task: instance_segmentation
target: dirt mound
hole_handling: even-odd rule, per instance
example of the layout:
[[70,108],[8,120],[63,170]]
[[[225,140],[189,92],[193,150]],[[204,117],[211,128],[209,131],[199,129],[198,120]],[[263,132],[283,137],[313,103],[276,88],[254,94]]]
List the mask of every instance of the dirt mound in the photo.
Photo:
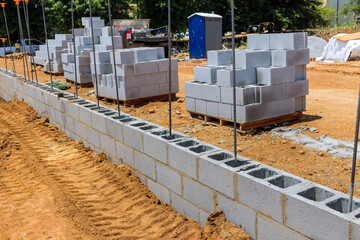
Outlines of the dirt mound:
[[205,231],[194,221],[177,213],[169,206],[163,203],[141,183],[138,177],[128,167],[116,165],[107,161],[105,155],[92,152],[79,141],[73,141],[49,124],[47,119],[42,119],[27,105],[18,101],[0,104],[0,239],[151,239],[230,239],[235,233],[244,235],[241,230],[225,221],[225,217],[220,214],[214,215],[210,218]]

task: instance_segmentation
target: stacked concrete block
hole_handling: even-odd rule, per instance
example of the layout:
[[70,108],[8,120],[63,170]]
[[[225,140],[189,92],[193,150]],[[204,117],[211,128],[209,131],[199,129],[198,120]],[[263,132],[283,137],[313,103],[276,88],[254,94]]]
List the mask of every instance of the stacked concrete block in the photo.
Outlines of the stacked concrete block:
[[[237,121],[241,123],[245,123],[267,119],[295,113],[306,109],[306,96],[309,92],[309,82],[306,78],[306,66],[309,62],[309,50],[307,46],[307,33],[301,32],[297,33],[267,34],[248,35],[248,49],[235,51],[235,69],[236,73],[235,86],[236,95]],[[232,50],[208,51],[208,66],[194,67],[194,81],[185,83],[186,107],[188,111],[227,120],[233,120],[234,88]]]
[[[113,68],[114,63],[112,51],[104,51],[95,53],[96,66],[93,56],[91,54],[91,71],[94,79],[98,77],[98,94],[103,97],[116,99],[116,80],[118,84],[119,99],[123,101],[133,100],[165,95],[169,93],[169,60],[164,58],[164,48],[138,48],[134,49],[128,49],[116,50],[115,55],[116,76]],[[177,59],[172,59],[172,68],[171,77],[172,93],[176,93],[179,91],[178,72],[178,63]]]
[[[93,54],[92,37],[94,37],[95,51],[97,55],[96,64],[99,75],[98,77],[101,78],[101,75],[109,73],[109,69],[111,69],[110,59],[104,62],[103,53],[112,49],[111,32],[110,27],[105,27],[104,20],[102,20],[98,17],[93,17],[93,32],[91,29],[91,25],[90,18],[82,18],[82,23],[84,28],[74,30],[75,38],[76,69],[75,71],[74,47],[72,42],[67,44],[67,51],[61,55],[63,62],[64,74],[65,78],[74,82],[77,80],[79,84],[91,84],[95,79],[95,75],[92,75],[92,72],[95,72],[94,66],[89,63],[91,63],[90,58],[93,58]],[[115,49],[122,49],[123,47],[121,38],[116,28],[113,28],[114,42]],[[75,76],[76,71],[77,78]]]
[[[63,71],[63,66],[61,56],[61,54],[65,52],[65,48],[66,49],[69,42],[71,42],[71,38],[72,38],[70,34],[56,34],[54,39],[49,39],[45,45],[40,45],[39,49],[34,57],[34,63],[40,65],[44,66],[44,71],[50,71],[50,67],[53,72],[58,73],[62,73]],[[49,68],[49,59],[51,64]],[[48,47],[49,49],[49,55],[48,52]],[[50,59],[49,57],[50,54]]]

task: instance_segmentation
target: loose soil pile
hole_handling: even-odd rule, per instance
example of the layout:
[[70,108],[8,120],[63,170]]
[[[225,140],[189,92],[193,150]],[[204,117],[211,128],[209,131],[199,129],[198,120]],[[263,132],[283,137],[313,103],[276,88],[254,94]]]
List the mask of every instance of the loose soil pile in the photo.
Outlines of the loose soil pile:
[[170,206],[164,204],[145,187],[129,168],[113,164],[107,161],[104,154],[97,154],[84,147],[81,141],[73,141],[53,126],[49,124],[47,118],[40,119],[33,109],[18,100],[6,103],[0,101],[0,239],[158,239],[250,239],[248,235],[233,224],[226,221],[222,211],[217,212],[210,216],[204,230],[196,222],[177,213]]

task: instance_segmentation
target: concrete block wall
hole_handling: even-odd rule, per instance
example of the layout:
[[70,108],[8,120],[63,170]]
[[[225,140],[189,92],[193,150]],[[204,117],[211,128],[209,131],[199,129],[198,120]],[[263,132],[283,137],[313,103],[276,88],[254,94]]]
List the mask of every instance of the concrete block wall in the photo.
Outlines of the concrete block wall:
[[[95,82],[95,76],[92,75],[90,60],[93,56],[92,39],[92,34],[90,22],[90,18],[86,17],[81,19],[84,28],[75,30],[75,47],[76,59],[74,57],[74,47],[72,42],[68,44],[66,52],[61,55],[64,67],[64,78],[75,82],[75,60],[76,60],[76,66],[77,82],[81,84]],[[98,17],[93,17],[95,51],[97,55],[97,69],[99,74],[98,77],[105,73],[109,69],[110,62],[103,62],[104,58],[101,52],[112,49],[111,42],[111,31],[110,27],[105,27],[104,20],[102,20]],[[123,47],[121,38],[116,28],[113,28],[114,40],[115,49],[122,49]]]
[[229,220],[248,232],[253,239],[264,240],[273,239],[278,240],[301,239],[339,240],[349,240],[360,239],[360,199],[355,199],[354,212],[348,213],[348,196],[336,191],[244,157],[238,156],[238,161],[234,161],[232,153],[176,132],[170,139],[168,129],[121,112],[119,117],[115,111],[102,105],[99,110],[93,102],[83,99],[75,99],[68,93],[58,90],[52,93],[48,86],[21,82],[0,71],[0,98],[7,100],[18,99],[28,103],[42,116],[48,116],[51,122],[73,139],[81,139],[85,146],[89,146],[97,152],[104,152],[112,162],[129,166],[139,177],[144,184],[162,201],[167,203],[179,212],[203,225],[211,212],[222,209]]
[[[63,71],[63,66],[61,56],[62,53],[64,53],[68,43],[71,42],[72,37],[71,34],[55,34],[55,39],[48,39],[46,44],[45,45],[41,45],[40,44],[38,52],[37,50],[34,57],[34,63],[40,65],[44,66],[44,71],[50,71],[50,68],[51,68],[52,71],[56,73],[62,73]],[[50,59],[49,58],[48,52],[47,50],[47,46],[49,47]],[[50,62],[50,66],[49,68],[49,60]]]
[[[236,78],[236,89],[237,121],[243,123],[251,122],[289,114],[306,109],[306,96],[309,92],[309,83],[306,77],[306,66],[309,62],[309,50],[307,46],[307,33],[266,34],[248,35],[248,49],[236,51],[235,56]],[[228,50],[208,51],[208,66],[194,67],[194,82],[185,82],[185,89],[186,107],[188,111],[228,120],[233,120],[232,108],[233,100],[233,82],[232,51]]]
[[[124,49],[116,50],[115,56],[115,64],[114,61],[112,51],[102,51],[96,52],[95,57],[97,64],[95,66],[93,58],[91,54],[91,71],[94,80],[95,76],[95,68],[97,69],[98,87],[98,95],[107,98],[116,99],[116,80],[118,84],[119,99],[123,101],[139,99],[169,94],[169,72],[168,68],[169,60],[164,58],[164,47],[143,47],[145,48]],[[179,91],[178,72],[178,59],[172,59],[172,68],[171,77],[172,93],[176,93]],[[116,67],[116,77],[113,69],[114,63]]]

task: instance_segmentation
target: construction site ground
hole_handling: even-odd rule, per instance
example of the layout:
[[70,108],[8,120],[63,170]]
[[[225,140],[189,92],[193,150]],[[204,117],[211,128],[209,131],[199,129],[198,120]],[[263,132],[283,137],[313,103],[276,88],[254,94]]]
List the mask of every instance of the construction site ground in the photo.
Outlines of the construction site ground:
[[63,133],[57,130],[55,126],[49,124],[47,118],[40,118],[32,108],[17,100],[5,103],[0,101],[0,240],[17,239],[144,239],[235,239],[243,240],[250,239],[248,235],[233,224],[226,221],[222,211],[214,212],[208,219],[205,228],[201,228],[196,222],[177,213],[170,207],[164,204],[143,185],[138,178],[128,167],[116,165],[107,161],[105,155],[92,152],[79,141],[73,141]]

